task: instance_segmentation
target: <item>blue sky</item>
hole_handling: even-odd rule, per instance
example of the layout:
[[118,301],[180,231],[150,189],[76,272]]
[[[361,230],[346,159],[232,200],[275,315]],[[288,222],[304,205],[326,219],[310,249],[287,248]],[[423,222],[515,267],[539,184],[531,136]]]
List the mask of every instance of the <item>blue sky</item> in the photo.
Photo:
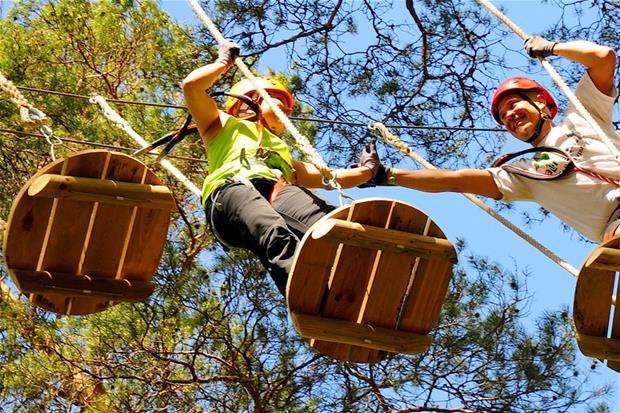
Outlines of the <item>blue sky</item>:
[[[459,194],[431,194],[391,187],[369,189],[352,189],[345,192],[354,198],[375,197],[395,198],[413,205],[430,216],[453,242],[458,238],[465,238],[469,249],[500,263],[510,271],[517,267],[521,270],[527,269],[533,274],[528,280],[528,289],[534,295],[530,312],[532,321],[546,310],[555,310],[563,306],[572,307],[575,284],[575,278]],[[578,269],[595,246],[581,242],[575,234],[563,231],[558,220],[553,217],[542,224],[523,229],[545,246]],[[548,24],[559,19],[559,10],[540,1],[525,0],[521,1],[494,1],[495,6],[503,6],[508,17],[529,34],[538,34],[545,30]],[[186,0],[166,0],[159,3],[177,20],[191,24],[199,24]],[[602,381],[615,383],[616,392],[609,401],[612,405],[612,412],[620,412],[620,383],[617,373],[601,366],[597,377]],[[267,55],[261,63],[264,69],[269,67],[286,71],[287,67],[281,67],[282,59],[272,59]],[[404,0],[395,2],[394,15],[407,16]],[[533,76],[542,83],[549,86],[553,83],[542,69]],[[337,205],[337,193],[322,191],[323,196]],[[520,48],[521,41],[515,34],[512,39],[506,39],[516,49]],[[520,226],[522,220],[514,213],[506,216]],[[580,361],[586,367],[592,362],[583,356]],[[5,0],[0,3],[4,12],[10,2]],[[488,118],[481,127],[494,126]],[[521,148],[517,146],[506,148],[506,152]],[[526,74],[514,71],[506,76]],[[470,7],[481,7],[473,0]],[[528,208],[527,204],[521,203],[518,208]],[[617,104],[614,116],[619,117]],[[403,163],[400,167],[407,167],[408,163]],[[518,65],[526,64],[522,60]],[[380,154],[386,149],[380,148]],[[415,166],[411,160],[409,166]]]
[[[357,199],[367,197],[381,197],[394,198],[411,204],[423,211],[433,219],[453,242],[458,238],[464,238],[471,250],[500,263],[509,270],[529,270],[533,275],[528,278],[528,289],[533,295],[530,320],[534,321],[543,312],[569,305],[571,313],[576,279],[570,274],[484,212],[460,194],[431,194],[403,189],[383,188],[345,190],[347,194]],[[581,242],[576,234],[563,231],[558,220],[553,218],[529,228],[524,228],[518,214],[512,213],[507,217],[546,247],[578,269],[595,246]],[[549,5],[545,5],[538,1],[494,1],[497,7],[503,6],[508,17],[528,34],[537,34],[543,32],[549,24],[559,19],[559,10]],[[197,22],[188,3],[181,0],[161,2],[162,6],[175,18],[193,24]],[[617,373],[602,366],[598,369],[597,380],[614,383],[615,395],[608,400],[612,405],[612,412],[620,412],[620,383]],[[284,60],[263,56],[261,71],[270,68],[287,71],[280,64]],[[538,72],[529,74],[544,85],[551,86],[553,82],[541,68]],[[395,2],[394,15],[408,16],[404,0]],[[516,35],[505,40],[516,50],[520,50],[522,41]],[[322,195],[337,205],[338,199],[336,192],[322,191]],[[518,203],[519,210],[535,208],[532,204]],[[580,356],[580,363],[588,367],[593,360]],[[505,151],[510,151],[524,148],[510,144]],[[504,76],[526,75],[515,71]],[[489,118],[482,127],[493,126]],[[472,0],[472,7],[482,7]],[[520,60],[517,66],[528,63]],[[614,112],[618,118],[617,104]],[[515,54],[517,59],[526,57]],[[403,163],[400,167],[408,167],[407,163]],[[386,148],[379,148],[381,153]],[[409,166],[414,166],[411,160]]]

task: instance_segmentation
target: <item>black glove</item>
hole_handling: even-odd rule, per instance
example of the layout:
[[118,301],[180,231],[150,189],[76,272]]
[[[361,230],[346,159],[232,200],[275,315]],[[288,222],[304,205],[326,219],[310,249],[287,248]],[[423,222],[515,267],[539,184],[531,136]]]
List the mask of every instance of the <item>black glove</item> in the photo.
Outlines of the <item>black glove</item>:
[[376,140],[373,139],[370,143],[366,144],[360,156],[360,161],[356,164],[352,165],[352,167],[366,167],[370,169],[372,173],[372,178],[365,183],[358,185],[360,188],[376,186],[391,185],[388,181],[391,172],[390,168],[384,166],[381,162],[376,149]]
[[554,54],[553,50],[558,41],[550,41],[542,37],[538,36],[534,36],[526,38],[524,46],[526,51],[530,57],[535,58],[545,58]]
[[381,162],[376,149],[376,141],[374,138],[371,142],[366,144],[360,156],[360,159],[358,165],[369,168],[372,173],[372,178],[375,178],[377,175],[379,167],[382,166]]
[[218,57],[216,62],[222,63],[228,67],[232,66],[235,59],[239,56],[240,48],[238,44],[230,39],[228,39],[218,47]]

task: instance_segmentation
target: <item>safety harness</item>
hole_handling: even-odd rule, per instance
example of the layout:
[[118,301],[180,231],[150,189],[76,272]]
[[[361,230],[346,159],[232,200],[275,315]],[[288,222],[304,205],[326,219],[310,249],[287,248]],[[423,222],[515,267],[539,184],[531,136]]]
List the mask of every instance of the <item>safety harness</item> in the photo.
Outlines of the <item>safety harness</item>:
[[[583,167],[578,166],[570,154],[558,148],[545,146],[541,146],[527,149],[512,153],[504,154],[492,163],[492,167],[501,167],[509,172],[515,173],[532,179],[541,180],[553,180],[563,177],[572,172],[579,172],[594,178],[616,186],[620,188],[620,181]],[[535,153],[534,159],[530,162],[524,163],[507,163],[510,161],[523,155],[529,153]]]

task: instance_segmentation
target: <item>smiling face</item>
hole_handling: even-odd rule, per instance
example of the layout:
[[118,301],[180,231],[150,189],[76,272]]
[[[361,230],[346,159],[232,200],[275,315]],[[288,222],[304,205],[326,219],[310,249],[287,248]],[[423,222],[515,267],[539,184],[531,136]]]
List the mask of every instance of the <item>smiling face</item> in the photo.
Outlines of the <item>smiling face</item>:
[[[499,118],[509,133],[521,141],[526,141],[532,137],[536,130],[540,117],[540,113],[533,104],[537,106],[543,112],[548,113],[545,98],[534,90],[529,92],[508,93],[502,97],[498,107]],[[545,121],[539,138],[531,144],[534,144],[547,134],[550,127],[550,121]],[[531,102],[524,98],[523,93],[530,97]]]
[[[285,126],[272,109],[270,105],[264,101],[260,101],[261,109],[261,114],[265,123],[265,126],[271,131],[276,134],[280,134],[287,130]],[[277,94],[270,93],[270,97],[272,97],[278,108],[283,111],[286,116],[290,116],[291,109],[285,99]]]

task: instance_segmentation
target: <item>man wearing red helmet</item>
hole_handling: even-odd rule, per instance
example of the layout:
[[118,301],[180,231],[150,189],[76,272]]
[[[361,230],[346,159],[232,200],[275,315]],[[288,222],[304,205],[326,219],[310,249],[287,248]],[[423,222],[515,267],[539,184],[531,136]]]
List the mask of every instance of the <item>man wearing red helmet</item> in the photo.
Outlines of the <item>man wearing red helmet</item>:
[[[286,129],[269,104],[260,98],[254,85],[246,79],[234,84],[229,93],[225,111],[219,110],[215,101],[206,91],[231,67],[239,53],[239,48],[233,41],[227,41],[219,47],[217,60],[191,72],[182,82],[186,102],[207,150],[209,166],[209,173],[204,183],[202,200],[210,227],[216,238],[224,245],[248,249],[257,255],[274,280],[279,291],[284,295],[288,276],[299,240],[310,225],[334,208],[306,188],[327,188],[320,173],[313,165],[293,159],[287,145],[277,136]],[[380,163],[366,156],[357,168],[335,171],[336,180],[344,188],[356,186],[373,177]],[[257,82],[265,89],[272,99],[272,104],[276,105],[288,115],[293,107],[293,98],[284,85],[275,79],[257,78]]]
[[[618,228],[620,189],[612,180],[620,180],[620,165],[603,141],[584,118],[570,105],[557,125],[552,122],[558,111],[557,104],[549,92],[537,82],[525,77],[514,77],[502,82],[493,96],[491,111],[494,119],[516,138],[536,148],[534,158],[508,163],[496,162],[491,169],[467,169],[456,171],[439,170],[417,171],[382,168],[371,182],[382,184],[389,183],[429,192],[468,192],[504,201],[528,200],[536,202],[588,238],[597,241],[610,238]],[[582,64],[588,68],[574,91],[577,97],[614,143],[618,138],[612,124],[612,107],[618,93],[613,82],[616,60],[614,49],[586,41],[554,42],[537,36],[526,39],[525,48],[529,55],[534,58],[558,55]]]

